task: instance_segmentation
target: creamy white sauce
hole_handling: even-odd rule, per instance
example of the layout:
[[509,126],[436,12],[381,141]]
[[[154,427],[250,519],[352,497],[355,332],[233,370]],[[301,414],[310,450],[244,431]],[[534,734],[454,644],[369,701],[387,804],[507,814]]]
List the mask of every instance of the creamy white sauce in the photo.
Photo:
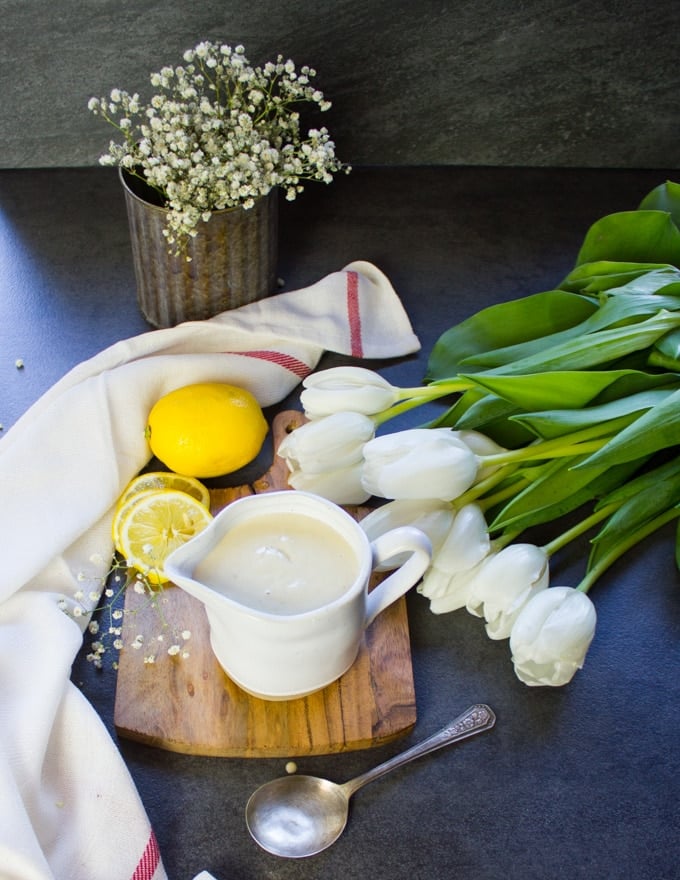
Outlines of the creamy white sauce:
[[326,605],[348,590],[358,574],[358,560],[349,542],[331,527],[309,516],[297,514],[265,514],[234,525],[196,567],[194,578],[239,603],[254,609],[282,615],[302,613]]

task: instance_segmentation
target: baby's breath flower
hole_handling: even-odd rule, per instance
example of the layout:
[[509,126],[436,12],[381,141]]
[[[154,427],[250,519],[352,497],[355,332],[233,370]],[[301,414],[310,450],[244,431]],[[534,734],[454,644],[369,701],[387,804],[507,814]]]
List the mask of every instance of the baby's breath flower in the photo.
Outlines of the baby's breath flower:
[[294,62],[279,55],[275,61],[252,67],[241,44],[233,47],[204,41],[183,53],[184,66],[166,66],[150,75],[150,83],[157,91],[144,106],[138,95],[114,88],[108,98],[89,98],[88,109],[111,124],[123,138],[121,143],[111,141],[108,151],[100,157],[100,164],[123,167],[147,182],[160,195],[169,211],[165,232],[169,246],[177,251],[213,211],[240,206],[247,209],[274,187],[282,187],[288,200],[296,199],[306,181],[331,182],[336,172],[351,170],[337,159],[334,144],[325,128],[301,132],[298,105],[306,103],[325,113],[332,105],[312,83],[317,71],[305,65],[297,72]]
[[[190,638],[191,632],[187,629],[171,626],[164,616],[159,603],[168,602],[162,588],[151,584],[144,574],[128,569],[125,561],[116,555],[105,576],[93,576],[81,571],[76,577],[78,583],[90,582],[93,588],[86,594],[92,605],[85,604],[85,590],[78,589],[71,598],[63,595],[56,599],[58,608],[73,619],[80,620],[90,615],[104,615],[103,622],[94,618],[87,620],[86,632],[97,638],[90,644],[86,659],[98,669],[103,668],[103,660],[108,650],[107,644],[118,652],[127,646],[139,650],[144,645],[144,636],[139,632],[131,638],[128,614],[136,614],[141,608],[154,610],[158,615],[160,633],[155,640],[162,643],[166,640],[165,629],[170,635],[171,647],[168,651],[171,656],[189,657],[188,652],[181,650],[180,643]],[[141,607],[137,599],[134,607],[123,606],[124,593],[130,585],[137,594],[147,597],[145,604]],[[95,553],[89,560],[100,569],[103,558]],[[144,663],[154,663],[157,657],[152,652],[144,658]],[[118,662],[112,659],[111,668],[118,669]]]

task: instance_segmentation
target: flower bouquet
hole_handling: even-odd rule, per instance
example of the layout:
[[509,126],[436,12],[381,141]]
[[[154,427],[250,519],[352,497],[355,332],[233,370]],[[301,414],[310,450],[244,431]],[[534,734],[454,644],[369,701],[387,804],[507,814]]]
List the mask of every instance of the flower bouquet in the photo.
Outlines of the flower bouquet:
[[114,127],[121,139],[111,141],[107,152],[99,160],[102,165],[117,166],[144,181],[155,193],[159,203],[169,209],[165,234],[170,245],[180,248],[215,211],[238,207],[248,209],[275,187],[280,187],[291,201],[303,190],[303,181],[331,182],[336,171],[349,169],[336,158],[334,143],[325,127],[308,129],[306,136],[301,133],[299,105],[310,104],[325,113],[332,105],[312,83],[317,72],[306,65],[297,70],[295,64],[279,55],[275,61],[253,67],[248,60],[243,46],[232,46],[204,41],[184,53],[184,64],[174,67],[167,66],[149,76],[151,84],[157,91],[146,102],[137,94],[114,88],[108,97],[92,97],[87,107]]
[[[650,193],[636,210],[604,216],[587,233],[572,270],[555,289],[487,308],[446,331],[432,348],[424,386],[397,389],[380,376],[362,368],[339,367],[307,377],[300,400],[310,421],[289,435],[278,450],[289,466],[291,486],[320,493],[340,503],[362,503],[372,496],[389,500],[361,521],[371,539],[396,525],[413,524],[431,536],[434,559],[419,588],[435,614],[462,609],[484,619],[489,637],[508,640],[516,674],[525,684],[557,686],[567,683],[582,666],[596,628],[596,613],[588,592],[605,571],[653,532],[680,519],[680,185],[668,181]],[[550,586],[550,563],[569,542],[591,532],[591,549],[578,586]],[[390,433],[378,430],[389,420],[422,403],[454,395],[454,401],[444,414],[425,427]],[[516,541],[524,532],[585,510],[583,517],[542,546]],[[680,568],[680,536],[678,532],[674,561]]]
[[111,124],[120,136],[99,159],[102,164],[118,166],[127,206],[139,306],[149,323],[161,328],[189,320],[201,320],[270,295],[277,286],[278,191],[282,190],[288,200],[296,199],[306,181],[331,182],[336,171],[351,170],[337,159],[334,145],[326,128],[311,128],[303,135],[299,108],[304,104],[324,113],[331,104],[313,84],[316,72],[306,65],[297,71],[294,63],[281,57],[262,66],[251,66],[243,47],[204,42],[185,52],[183,64],[150,74],[155,92],[149,99],[114,88],[108,98],[91,97],[88,108]]

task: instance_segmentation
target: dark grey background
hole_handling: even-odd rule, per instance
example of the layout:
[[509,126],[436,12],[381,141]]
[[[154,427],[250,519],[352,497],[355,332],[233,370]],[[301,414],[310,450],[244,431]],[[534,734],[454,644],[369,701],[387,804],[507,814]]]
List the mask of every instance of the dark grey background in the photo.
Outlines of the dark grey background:
[[677,9],[666,0],[610,0],[601,3],[582,0],[419,0],[200,0],[0,0],[0,168],[93,166],[109,142],[109,128],[85,109],[89,96],[108,94],[113,87],[144,92],[150,72],[180,62],[182,52],[204,38],[244,44],[252,62],[262,62],[281,54],[318,68],[318,83],[335,105],[325,117],[343,159],[354,164],[630,167],[677,167],[680,89]]

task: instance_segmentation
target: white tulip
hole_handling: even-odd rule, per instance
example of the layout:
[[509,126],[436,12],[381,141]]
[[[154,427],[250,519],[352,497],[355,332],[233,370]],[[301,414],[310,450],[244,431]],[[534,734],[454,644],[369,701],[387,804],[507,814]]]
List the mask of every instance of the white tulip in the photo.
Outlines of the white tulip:
[[501,639],[509,637],[514,624],[523,607],[538,593],[545,590],[549,583],[549,562],[546,552],[534,544],[511,544],[484,560],[469,588],[467,609],[471,614],[485,618],[487,635],[493,639]]
[[432,564],[425,575],[418,591],[430,600],[430,610],[437,614],[449,612],[466,606],[470,584],[479,565],[488,555],[491,545],[485,519],[481,509],[475,504],[469,504],[462,507],[457,513],[447,536],[439,551],[433,554]]
[[471,568],[488,555],[490,548],[490,541],[487,524],[483,512],[477,504],[472,503],[463,506],[456,514],[450,530],[441,548],[434,558],[433,563],[438,568],[451,575]]
[[344,411],[350,411],[367,415],[377,414],[393,405],[399,398],[400,392],[376,372],[364,368],[347,366],[327,369],[311,374],[304,380],[300,400],[307,417],[313,419]]
[[582,668],[587,651],[594,636],[596,625],[596,612],[592,602],[586,594],[573,588],[561,586],[544,590],[532,598],[523,608],[514,624],[510,637],[510,646],[515,673],[521,681],[530,686],[560,686],[569,682],[577,670]]
[[378,437],[367,443],[364,448],[364,465],[362,479],[364,487],[370,494],[389,499],[435,499],[450,501],[455,499],[473,484],[478,470],[477,458],[471,450],[447,428],[435,429],[422,428],[402,431]]
[[373,421],[365,415],[353,412],[343,412],[330,415],[322,419],[304,424],[289,433],[281,443],[278,449],[278,455],[286,461],[291,472],[303,471],[306,475],[319,474],[347,467],[362,462],[364,444],[373,437],[375,427]]

